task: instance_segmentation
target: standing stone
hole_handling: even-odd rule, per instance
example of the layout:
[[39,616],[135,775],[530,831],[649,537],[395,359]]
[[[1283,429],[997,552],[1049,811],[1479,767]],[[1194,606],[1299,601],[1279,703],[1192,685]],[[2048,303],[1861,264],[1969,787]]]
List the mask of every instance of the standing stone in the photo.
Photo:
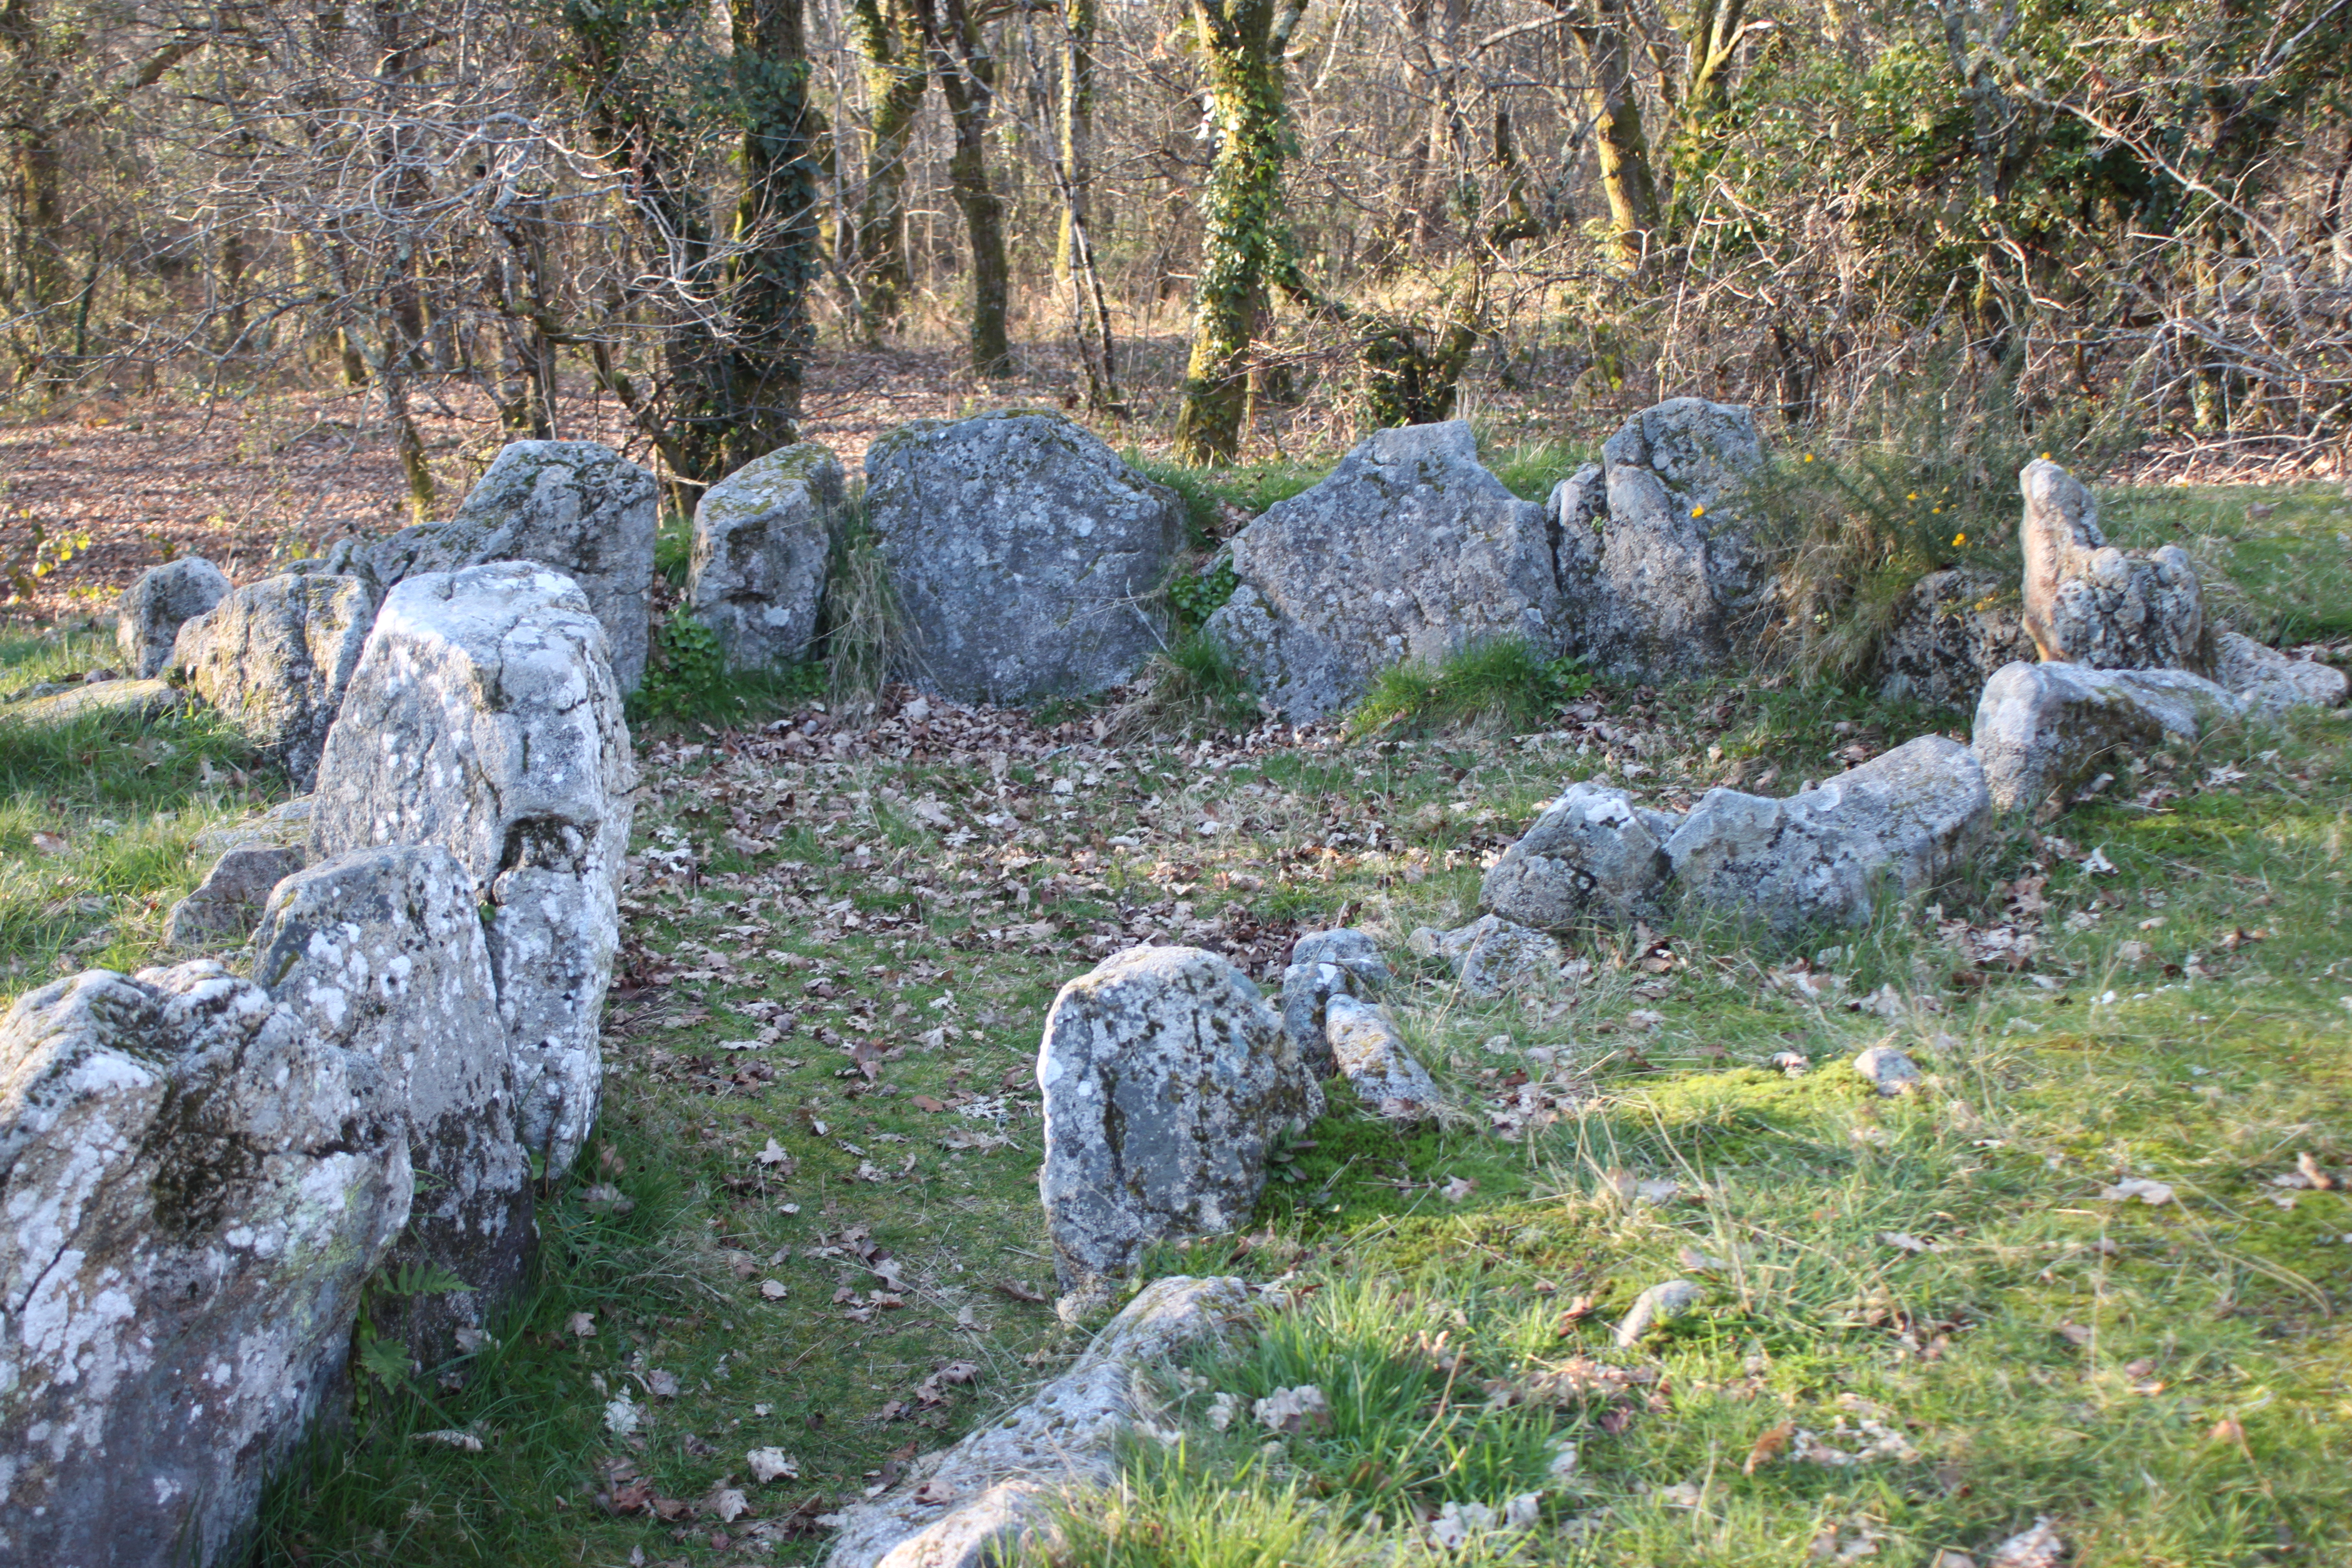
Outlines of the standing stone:
[[693,614],[718,637],[730,668],[754,670],[808,657],[816,635],[833,534],[844,505],[844,472],[835,456],[821,445],[803,442],[753,460],[707,490],[696,510],[687,600]]
[[1303,1064],[1318,1079],[1329,1076],[1336,1067],[1326,1034],[1325,1008],[1334,995],[1375,996],[1387,988],[1391,974],[1370,937],[1359,930],[1342,928],[1302,934],[1297,941],[1283,977],[1281,1005],[1285,1028]]
[[208,612],[181,626],[171,659],[196,691],[284,765],[296,789],[308,791],[315,780],[318,760],[367,637],[376,608],[376,591],[357,576],[289,574],[234,589]]
[[407,1218],[413,1184],[401,1115],[373,1062],[335,1047],[260,988],[206,961],[129,976],[93,971],[30,992],[0,1020],[0,1561],[34,1565],[212,1563],[242,1561],[266,1479],[341,1387],[360,1293]]
[[2337,707],[2346,700],[2347,681],[2343,670],[2315,660],[2294,658],[2239,633],[2224,631],[2215,637],[2215,679],[2224,689],[2246,700],[2252,710],[2275,715],[2298,706]]
[[272,895],[255,939],[254,974],[321,1037],[349,1054],[373,1061],[394,1093],[404,1092],[410,1161],[418,1179],[416,1202],[390,1264],[454,1275],[463,1289],[385,1298],[377,1315],[377,1331],[406,1342],[413,1363],[427,1373],[469,1349],[465,1331],[479,1332],[520,1293],[536,1240],[529,1155],[519,1137],[510,1056],[470,876],[446,849],[401,847],[352,851],[285,879]]
[[1971,743],[1997,810],[2034,810],[2053,794],[2069,795],[2103,766],[2118,772],[2133,751],[2174,740],[2193,741],[2210,728],[2237,720],[2244,703],[2213,682],[2185,671],[2097,669],[2070,663],[2018,663],[2005,667],[1987,684],[1976,711]]
[[201,557],[184,556],[145,571],[119,599],[117,644],[133,679],[150,679],[162,675],[171,663],[173,641],[182,625],[213,608],[233,588],[229,580],[214,563]]
[[181,950],[241,942],[257,923],[273,889],[282,879],[301,868],[306,858],[300,848],[247,843],[223,851],[199,887],[172,908],[166,921],[166,943]]
[[2182,669],[2203,675],[2210,669],[2211,658],[2198,579],[2187,552],[2168,544],[2146,556],[2132,555],[2108,544],[2097,523],[2097,507],[2091,491],[2056,463],[2037,458],[2021,469],[2024,625],[2044,660],[2105,668]]
[[1882,881],[1893,882],[1905,895],[1919,891],[1955,871],[1990,819],[1992,806],[1982,769],[1969,749],[1947,737],[1920,737],[1793,797],[1774,800],[1722,788],[1710,790],[1664,846],[1683,893],[1712,907],[1752,911],[1780,929],[1859,922],[1871,913]]
[[1636,414],[1604,444],[1600,469],[1586,468],[1555,489],[1549,510],[1555,533],[1564,645],[1608,673],[1660,676],[1716,671],[1728,663],[1744,623],[1767,603],[1772,584],[1738,507],[1739,490],[1764,458],[1751,413],[1746,408],[1681,396]]
[[1949,568],[1927,574],[1901,596],[1878,650],[1875,668],[1881,696],[1889,700],[1909,699],[1961,709],[1972,709],[1990,676],[2010,662],[2036,658],[2038,652],[2023,626],[2021,604],[2010,584],[1996,574],[1970,568]]
[[1391,1120],[1411,1121],[1433,1113],[1439,1096],[1427,1070],[1412,1057],[1385,1007],[1341,994],[1331,998],[1327,1010],[1328,1047],[1339,1073],[1347,1079],[1365,1105]]
[[487,940],[514,1058],[522,1138],[555,1175],[567,1170],[594,1120],[601,1084],[600,1013],[618,942],[616,891],[631,822],[635,765],[601,627],[578,587],[554,573],[518,562],[409,578],[386,597],[320,763],[310,844],[318,858],[379,845],[437,845],[453,852],[493,910]]
[[1067,1318],[1100,1306],[1131,1273],[1145,1246],[1173,1236],[1226,1233],[1246,1219],[1264,1185],[1267,1150],[1282,1130],[1302,1128],[1324,1111],[1322,1090],[1297,1057],[1278,1016],[1246,976],[1223,958],[1193,947],[1140,947],[1116,954],[1063,988],[1047,1018],[1037,1070],[1044,1103],[1045,1153],[1040,1185]]
[[1621,921],[1658,915],[1661,891],[1671,871],[1663,846],[1679,825],[1680,818],[1638,805],[1626,791],[1584,781],[1571,785],[1488,870],[1482,884],[1480,906],[1511,922],[1561,932],[1587,917]]
[[1135,473],[1097,437],[1057,414],[1008,411],[952,422],[918,421],[877,439],[866,453],[866,513],[914,645],[900,667],[905,678],[959,700],[1015,704],[1099,690],[1130,679],[1167,642],[1170,626],[1155,597],[1184,542],[1183,508],[1173,492]]
[[1233,538],[1231,561],[1242,584],[1203,628],[1247,671],[1265,702],[1294,721],[1323,717],[1360,698],[1381,670],[1406,660],[1438,661],[1466,647],[1507,638],[1521,638],[1543,655],[1557,651],[1559,595],[1544,509],[1519,500],[1478,463],[1475,437],[1465,421],[1380,430],[1353,450],[1321,484],[1274,506]]
[[572,579],[606,632],[608,658],[620,690],[632,693],[641,684],[649,646],[649,613],[657,520],[658,485],[651,473],[599,443],[584,441],[520,441],[505,447],[449,521],[405,529],[362,552],[366,568],[384,588],[426,573],[445,573],[492,562],[530,562]]

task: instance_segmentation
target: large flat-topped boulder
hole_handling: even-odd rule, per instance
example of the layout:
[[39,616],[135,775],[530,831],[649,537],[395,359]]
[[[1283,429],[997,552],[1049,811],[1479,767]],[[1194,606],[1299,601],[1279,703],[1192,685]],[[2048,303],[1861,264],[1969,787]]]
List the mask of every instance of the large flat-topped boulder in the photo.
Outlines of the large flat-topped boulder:
[[31,1564],[218,1563],[243,1560],[265,1482],[341,1384],[361,1291],[408,1216],[413,1183],[400,1113],[373,1062],[336,1047],[255,984],[201,961],[134,976],[91,971],[28,993],[0,1021],[0,1562]]
[[1739,490],[1764,459],[1749,409],[1680,396],[1636,414],[1603,445],[1601,464],[1586,468],[1555,489],[1548,509],[1555,530],[1564,644],[1607,672],[1668,675],[1716,671],[1730,659],[1743,620],[1761,604],[1772,585],[1738,506]]
[[1664,844],[1680,893],[1709,907],[1752,912],[1780,928],[1853,923],[1868,917],[1883,883],[1906,894],[1925,889],[1955,870],[1991,817],[1992,805],[1982,771],[1969,748],[1943,736],[1924,736],[1788,799],[1772,799],[1720,788],[1709,791]]
[[530,1159],[518,1125],[512,1058],[471,878],[452,854],[437,846],[351,850],[278,882],[255,934],[253,972],[278,1002],[344,1052],[373,1061],[403,1104],[418,1195],[391,1265],[429,1267],[463,1280],[463,1289],[387,1298],[374,1316],[378,1333],[404,1342],[414,1363],[427,1373],[469,1349],[463,1331],[481,1330],[520,1292],[535,1243]]
[[386,596],[322,758],[313,809],[311,848],[316,858],[382,845],[438,845],[453,853],[494,910],[488,934],[500,1010],[517,1055],[517,1091],[524,1141],[557,1173],[566,1169],[593,1120],[602,1077],[597,1023],[618,940],[616,890],[629,831],[635,767],[601,626],[570,580],[527,563],[498,563],[407,579]]
[[833,535],[844,505],[844,474],[839,461],[826,447],[803,442],[757,458],[706,490],[695,511],[687,600],[691,612],[717,636],[730,668],[756,669],[808,657],[816,636]]
[[207,612],[232,590],[232,583],[215,565],[203,557],[184,556],[146,570],[122,595],[118,605],[117,642],[133,679],[151,679],[163,675],[170,664],[174,639],[182,624]]
[[1356,447],[1322,483],[1266,510],[1233,538],[1232,563],[1241,584],[1205,628],[1248,671],[1264,701],[1295,721],[1322,717],[1356,700],[1382,669],[1408,659],[1436,660],[1475,644],[1517,637],[1547,653],[1556,647],[1559,598],[1544,509],[1519,500],[1478,463],[1475,438],[1467,423],[1453,422],[1381,430]]
[[1140,947],[1121,952],[1063,987],[1047,1018],[1036,1071],[1044,1102],[1045,1152],[1040,1186],[1066,1315],[1076,1316],[1107,1300],[1129,1275],[1146,1246],[1172,1236],[1223,1233],[1244,1221],[1265,1184],[1267,1151],[1282,1131],[1312,1121],[1324,1109],[1322,1091],[1285,1032],[1282,1018],[1239,970],[1218,955],[1188,947]]
[[448,521],[406,529],[361,552],[354,561],[384,587],[426,573],[445,573],[491,562],[531,562],[572,579],[606,632],[608,658],[622,692],[634,691],[641,682],[647,656],[658,490],[654,475],[599,443],[585,441],[520,441],[506,446]]
[[193,689],[239,727],[250,739],[282,763],[297,790],[310,789],[325,742],[373,624],[378,593],[356,575],[284,574],[233,589],[208,611],[181,626],[170,660]]
[[913,643],[898,671],[906,679],[959,700],[1016,703],[1100,690],[1130,679],[1167,641],[1166,614],[1153,601],[1184,542],[1183,509],[1174,493],[1132,471],[1097,437],[1057,414],[1009,412],[950,422],[919,421],[888,433],[867,450],[866,510]]
[[2043,659],[2105,668],[2178,669],[2210,674],[2212,657],[2198,578],[2187,552],[2168,544],[2145,556],[2110,546],[2098,525],[2096,501],[2090,489],[2057,464],[2043,458],[2028,464],[2019,474],[2024,506],[2019,532],[2023,554],[2023,624]]
[[2036,809],[2053,795],[2069,795],[2100,770],[2119,771],[2137,750],[2175,741],[2192,742],[2208,730],[2242,717],[2246,703],[2216,683],[2183,670],[2102,669],[2074,664],[2017,662],[2003,668],[1987,684],[1977,707],[1971,743],[1997,809]]

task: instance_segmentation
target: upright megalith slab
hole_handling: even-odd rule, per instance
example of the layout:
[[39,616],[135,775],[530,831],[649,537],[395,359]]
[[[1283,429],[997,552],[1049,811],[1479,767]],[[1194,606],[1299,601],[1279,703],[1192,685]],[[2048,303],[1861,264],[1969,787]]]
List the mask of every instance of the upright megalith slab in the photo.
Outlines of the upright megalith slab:
[[1923,736],[1792,797],[1773,800],[1721,788],[1709,791],[1675,829],[1664,847],[1680,892],[1710,907],[1751,912],[1781,928],[1858,922],[1871,914],[1883,881],[1906,893],[1919,891],[1955,871],[1990,819],[1992,803],[1981,767],[1968,748],[1943,736]]
[[1556,649],[1559,594],[1544,509],[1518,499],[1478,462],[1475,440],[1467,423],[1455,421],[1378,431],[1356,447],[1323,482],[1269,509],[1233,538],[1231,561],[1241,584],[1205,627],[1249,674],[1263,700],[1295,721],[1325,716],[1356,700],[1382,669],[1410,659],[1434,661],[1475,645],[1515,637],[1545,653]]
[[599,443],[585,441],[520,441],[505,447],[449,521],[405,529],[360,553],[365,570],[385,587],[424,574],[453,572],[494,561],[532,563],[572,579],[606,632],[608,659],[622,692],[634,691],[641,682],[648,652],[650,604],[659,489],[653,474]]
[[1548,509],[1556,543],[1563,646],[1611,673],[1667,675],[1717,671],[1731,660],[1742,625],[1766,603],[1773,584],[1738,504],[1740,490],[1763,461],[1763,449],[1748,408],[1680,396],[1635,414],[1603,445],[1601,465],[1584,468],[1555,489]]
[[867,450],[866,510],[910,639],[898,671],[912,681],[959,700],[1017,703],[1100,690],[1130,679],[1168,640],[1170,626],[1157,596],[1183,544],[1183,509],[1175,493],[1131,470],[1099,438],[1055,413],[1005,412],[950,422],[919,421],[887,433]]
[[193,689],[284,764],[296,788],[308,791],[316,777],[317,763],[366,640],[376,610],[377,590],[360,577],[318,574],[280,575],[234,589],[204,615],[187,621],[179,631],[170,660]]
[[2100,669],[2073,664],[2017,662],[2001,668],[1987,684],[1977,708],[1970,742],[1997,810],[2035,810],[2053,795],[2070,794],[2102,768],[2118,772],[2137,750],[2173,742],[2192,742],[2208,730],[2242,718],[2247,703],[2221,686],[2187,671]]
[[0,1562],[31,1564],[220,1563],[243,1560],[265,1481],[341,1384],[360,1292],[407,1219],[413,1183],[400,1110],[374,1061],[336,1047],[257,986],[206,961],[127,976],[94,971],[28,993],[0,1021]]
[[2035,658],[2037,651],[2022,623],[2022,609],[2014,581],[1979,568],[1948,568],[1926,574],[1899,598],[1875,656],[1874,669],[1881,695],[1891,700],[1910,699],[1966,709],[1971,708],[1992,674],[2012,661]]
[[183,624],[206,613],[232,590],[232,583],[215,565],[203,557],[184,556],[146,570],[122,595],[118,605],[117,642],[133,679],[160,677],[170,665],[174,639]]
[[1106,1303],[1150,1243],[1173,1236],[1223,1233],[1245,1220],[1264,1184],[1267,1152],[1281,1131],[1308,1124],[1323,1111],[1322,1091],[1287,1038],[1281,1018],[1241,972],[1222,957],[1189,947],[1140,947],[1121,952],[1063,987],[1048,1016],[1036,1070],[1044,1101],[1045,1153],[1040,1185],[1066,1316]]
[[822,445],[803,442],[757,458],[707,489],[696,509],[687,599],[690,611],[717,636],[730,668],[753,670],[807,657],[816,637],[833,537],[844,506],[844,473],[838,459]]
[[479,1345],[478,1334],[515,1299],[525,1280],[535,1241],[529,1153],[520,1139],[514,1092],[514,1062],[501,1018],[472,877],[448,850],[436,847],[393,847],[348,851],[278,882],[254,938],[254,974],[325,1040],[375,1063],[403,1103],[417,1194],[407,1227],[389,1261],[452,1276],[463,1288],[386,1298],[377,1314],[377,1331],[404,1341],[415,1365],[427,1372]]
[[531,564],[502,563],[407,579],[386,597],[321,761],[310,837],[315,858],[383,845],[438,845],[455,855],[491,909],[488,938],[500,1011],[514,1051],[521,1135],[554,1173],[567,1170],[593,1120],[602,1077],[598,1022],[618,940],[616,891],[630,826],[635,768],[602,627],[571,581]]
[[2096,500],[2090,489],[2056,463],[2044,458],[2029,463],[2019,474],[2024,504],[2020,531],[2023,560],[2024,626],[2044,660],[2106,668],[2179,669],[2208,675],[2213,663],[2199,581],[2187,552],[2169,544],[2144,556],[2110,546],[2098,525]]

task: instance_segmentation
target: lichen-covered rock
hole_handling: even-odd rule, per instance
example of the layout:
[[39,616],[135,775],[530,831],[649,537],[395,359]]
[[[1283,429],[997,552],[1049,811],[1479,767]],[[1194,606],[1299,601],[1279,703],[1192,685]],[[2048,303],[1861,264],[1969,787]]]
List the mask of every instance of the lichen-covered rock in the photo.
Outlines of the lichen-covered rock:
[[1627,791],[1583,781],[1574,784],[1555,800],[1487,871],[1481,887],[1481,906],[1508,921],[1542,930],[1566,931],[1586,917],[1622,921],[1658,913],[1660,895],[1671,870],[1663,847],[1681,819],[1637,805]]
[[1797,795],[1777,800],[1722,788],[1708,791],[1664,846],[1681,894],[1710,906],[1756,913],[1780,929],[1856,922],[1869,916],[1882,882],[1890,881],[1906,894],[1929,887],[1956,869],[1990,818],[1992,805],[1982,770],[1968,748],[1944,736],[1918,738]]
[[1242,585],[1204,627],[1248,673],[1264,703],[1295,721],[1325,716],[1360,697],[1381,669],[1410,659],[1435,661],[1468,647],[1517,637],[1544,652],[1555,650],[1559,595],[1544,510],[1518,499],[1478,463],[1475,438],[1466,422],[1453,422],[1380,430],[1354,449],[1323,482],[1271,508],[1234,537],[1231,559]]
[[206,961],[135,975],[89,972],[24,995],[0,1023],[0,1561],[30,1564],[214,1563],[241,1559],[266,1480],[341,1383],[360,1292],[407,1217],[413,1184],[400,1115],[373,1062],[335,1048],[258,987]]
[[162,679],[104,680],[11,704],[0,711],[0,723],[35,727],[53,727],[95,719],[115,720],[126,724],[146,723],[182,713],[189,707],[188,696]]
[[310,845],[318,858],[378,845],[439,845],[454,853],[494,910],[488,933],[499,1006],[516,1057],[516,1089],[523,1136],[553,1174],[567,1170],[595,1114],[602,1076],[598,1022],[618,940],[616,892],[631,822],[635,764],[601,626],[570,580],[527,563],[502,563],[407,579],[386,597],[321,761]]
[[447,573],[492,562],[530,562],[572,579],[604,629],[613,674],[624,694],[637,689],[647,658],[658,489],[654,475],[599,443],[585,441],[520,441],[506,446],[448,522],[411,527],[358,552],[353,563],[385,588],[420,574]]
[[1738,491],[1764,458],[1749,409],[1680,396],[1636,414],[1604,444],[1600,469],[1586,468],[1554,489],[1549,509],[1556,537],[1563,647],[1610,673],[1663,675],[1715,671],[1729,661],[1740,626],[1764,604],[1772,585],[1738,506]]
[[194,689],[284,764],[297,788],[308,790],[316,777],[318,760],[367,637],[376,609],[376,590],[357,576],[287,574],[236,587],[207,612],[181,626],[171,658]]
[[2069,795],[2104,765],[2117,769],[2138,748],[2163,744],[2167,740],[2193,741],[2209,729],[2241,718],[2245,703],[2215,683],[2182,670],[2099,669],[2075,664],[2020,662],[2005,667],[1988,682],[1976,710],[1971,742],[1997,810],[2035,809],[2053,794]]
[[1010,411],[951,422],[919,421],[887,434],[866,452],[866,514],[914,643],[900,672],[910,681],[960,700],[1015,703],[1100,690],[1129,679],[1165,644],[1170,626],[1154,598],[1182,546],[1184,510],[1175,493],[1135,473],[1097,437],[1056,414]]
[[1673,1279],[1649,1287],[1641,1292],[1614,1331],[1614,1342],[1622,1350],[1633,1348],[1653,1328],[1689,1313],[1704,1300],[1704,1289],[1691,1279]]
[[310,835],[314,797],[304,794],[253,816],[227,822],[198,833],[192,847],[196,854],[220,857],[234,849],[254,847],[307,849]]
[[1155,1419],[1145,1372],[1184,1352],[1213,1345],[1253,1314],[1249,1290],[1241,1279],[1179,1277],[1153,1280],[1105,1328],[1074,1366],[1017,1408],[981,1426],[957,1444],[916,1460],[887,1493],[844,1510],[826,1561],[830,1568],[977,1568],[1013,1558],[1024,1536],[1046,1526],[1055,1501],[1115,1480],[1119,1444],[1138,1422]]
[[1990,675],[2010,662],[2034,659],[2037,650],[2023,626],[2022,605],[2012,586],[1994,573],[1969,568],[1951,568],[1928,574],[1902,595],[1877,651],[1875,668],[1881,696],[1890,700],[1910,699],[1962,709],[1972,708]]
[[2294,658],[2239,633],[2224,631],[2215,637],[2214,679],[2227,690],[2246,700],[2251,710],[2276,715],[2297,706],[2337,707],[2346,700],[2347,681],[2344,671],[2315,660]]
[[824,446],[803,442],[759,458],[709,489],[696,508],[687,599],[693,615],[717,636],[730,668],[754,670],[807,657],[817,632],[832,537],[843,507],[844,474],[838,459]]
[[1444,931],[1425,927],[1414,932],[1411,942],[1416,952],[1443,959],[1454,966],[1464,992],[1473,996],[1488,997],[1540,984],[1556,976],[1564,956],[1559,942],[1550,936],[1490,912],[1460,928]]
[[134,679],[162,677],[171,662],[174,639],[182,625],[210,610],[233,589],[231,582],[214,563],[201,557],[184,556],[147,570],[122,595],[118,605],[117,644]]
[[1438,1102],[1437,1090],[1426,1069],[1412,1057],[1386,1008],[1343,993],[1330,997],[1325,1015],[1329,1054],[1361,1101],[1381,1115],[1400,1121],[1432,1115]]
[[1391,975],[1370,936],[1358,930],[1342,928],[1302,934],[1296,942],[1283,977],[1281,1007],[1286,1030],[1302,1062],[1318,1078],[1329,1076],[1335,1067],[1325,1030],[1325,1006],[1333,995],[1375,996],[1387,987]]
[[535,1242],[529,1155],[520,1137],[513,1090],[514,1064],[502,1022],[471,876],[447,850],[436,847],[396,847],[350,851],[285,879],[271,896],[255,939],[254,974],[324,1039],[376,1063],[393,1091],[404,1097],[411,1166],[420,1180],[408,1225],[390,1260],[394,1266],[436,1269],[465,1282],[463,1289],[387,1298],[377,1315],[378,1332],[404,1341],[415,1365],[428,1373],[469,1349],[464,1331],[478,1331],[520,1292]]
[[2023,556],[2023,624],[2044,660],[2107,668],[2182,669],[2203,675],[2210,669],[2212,653],[2204,618],[2200,584],[2187,552],[2168,544],[2144,557],[2110,546],[2098,525],[2096,502],[2091,491],[2060,466],[2045,458],[2029,463],[2019,474],[2024,503],[2020,532]]
[[1101,1305],[1129,1275],[1145,1246],[1173,1236],[1223,1233],[1246,1219],[1265,1184],[1266,1152],[1282,1130],[1303,1127],[1323,1112],[1323,1095],[1284,1031],[1282,1021],[1245,975],[1221,956],[1189,947],[1139,947],[1119,952],[1062,988],[1047,1017],[1036,1073],[1044,1101],[1045,1160],[1040,1184],[1066,1318]]
[[1891,1045],[1880,1044],[1866,1048],[1853,1058],[1853,1067],[1857,1074],[1871,1083],[1882,1097],[1894,1097],[1916,1090],[1922,1080],[1916,1066],[1906,1054]]
[[222,853],[198,888],[173,906],[166,920],[166,942],[177,949],[198,949],[240,943],[257,924],[273,887],[303,866],[306,856],[300,848],[257,844],[234,847]]

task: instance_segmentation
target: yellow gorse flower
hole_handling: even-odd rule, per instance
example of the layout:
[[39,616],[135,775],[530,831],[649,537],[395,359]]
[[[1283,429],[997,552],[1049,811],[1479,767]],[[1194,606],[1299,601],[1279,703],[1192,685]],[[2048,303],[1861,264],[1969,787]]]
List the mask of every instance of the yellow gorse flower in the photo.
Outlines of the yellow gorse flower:
[[1954,547],[1961,547],[1967,544],[1967,536],[1964,531],[1955,535],[1952,542]]
[[1702,505],[1693,507],[1690,515],[1694,518],[1704,517],[1706,508]]

